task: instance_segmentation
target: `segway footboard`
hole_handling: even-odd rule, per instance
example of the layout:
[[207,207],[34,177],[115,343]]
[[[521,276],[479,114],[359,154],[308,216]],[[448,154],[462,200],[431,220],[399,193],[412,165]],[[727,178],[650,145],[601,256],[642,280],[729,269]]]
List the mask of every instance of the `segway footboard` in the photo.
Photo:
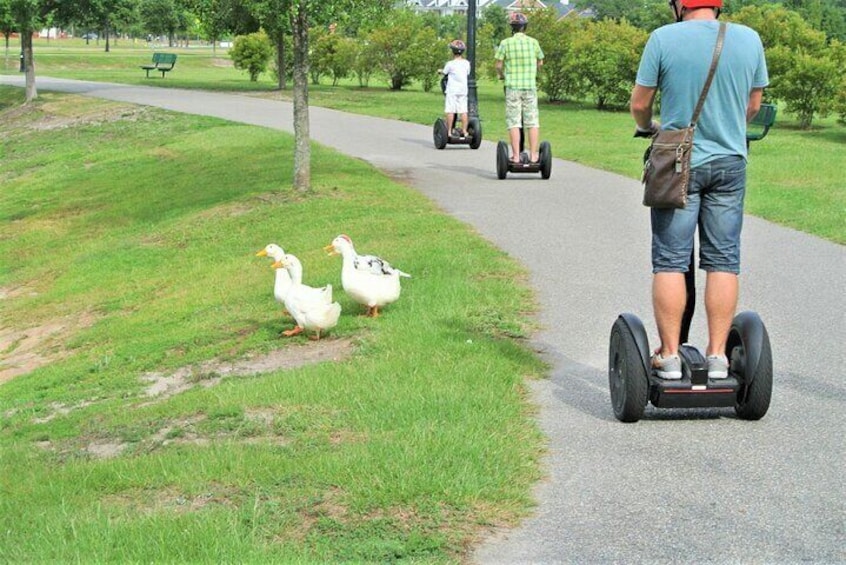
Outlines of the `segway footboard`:
[[707,363],[701,352],[695,347],[685,344],[680,347],[679,354],[683,359],[682,379],[674,381],[661,379],[656,376],[651,376],[650,401],[654,406],[664,408],[695,408],[718,407],[734,407],[737,401],[737,395],[740,385],[738,381],[730,375],[727,379],[709,380],[707,374]]

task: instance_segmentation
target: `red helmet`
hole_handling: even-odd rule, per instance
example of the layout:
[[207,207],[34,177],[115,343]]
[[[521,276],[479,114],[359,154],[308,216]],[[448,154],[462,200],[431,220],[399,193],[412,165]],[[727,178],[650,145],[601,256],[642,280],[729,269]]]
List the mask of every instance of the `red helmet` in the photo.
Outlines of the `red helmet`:
[[466,46],[464,42],[458,39],[452,41],[449,45],[450,48],[454,54],[461,54],[466,50]]
[[723,0],[681,0],[681,6],[688,9],[707,8],[723,8]]

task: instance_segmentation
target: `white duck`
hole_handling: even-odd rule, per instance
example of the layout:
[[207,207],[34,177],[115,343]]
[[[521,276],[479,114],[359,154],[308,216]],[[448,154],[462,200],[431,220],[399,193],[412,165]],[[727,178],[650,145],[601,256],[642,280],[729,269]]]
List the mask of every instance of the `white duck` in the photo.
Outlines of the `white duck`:
[[[292,284],[291,277],[286,269],[275,269],[274,296],[277,302],[284,304],[285,297]],[[285,254],[284,250],[278,245],[272,243],[256,253],[257,258],[267,256],[271,258],[276,262],[280,261],[284,258]]]
[[319,341],[321,332],[336,327],[342,309],[338,302],[332,302],[332,285],[321,288],[315,288],[302,284],[302,264],[295,255],[287,254],[281,260],[276,262],[272,265],[278,270],[283,267],[287,271],[292,281],[291,286],[286,295],[284,302],[287,310],[294,318],[297,325],[293,329],[284,331],[282,335],[289,336],[297,335],[305,330],[316,331],[315,335],[308,338]]
[[411,277],[411,275],[393,267],[386,261],[374,255],[357,255],[351,240],[347,235],[341,234],[334,239],[332,243],[324,248],[331,255],[339,254],[343,256],[342,274],[341,278],[343,287],[347,294],[355,301],[367,307],[367,317],[379,317],[379,308],[395,301],[399,298],[401,289],[400,277]]

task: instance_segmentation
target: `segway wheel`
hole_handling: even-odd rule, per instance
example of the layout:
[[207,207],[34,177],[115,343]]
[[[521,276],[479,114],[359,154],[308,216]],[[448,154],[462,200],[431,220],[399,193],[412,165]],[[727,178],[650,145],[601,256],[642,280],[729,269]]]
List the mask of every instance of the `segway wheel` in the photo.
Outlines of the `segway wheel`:
[[642,357],[638,349],[636,339],[629,327],[622,318],[618,318],[612,327],[610,338],[609,355],[609,383],[611,400],[615,417],[622,422],[637,422],[643,415],[648,399],[648,377],[645,372]]
[[760,420],[767,412],[771,401],[773,377],[772,370],[772,355],[768,333],[762,321],[756,313],[747,311],[739,314],[733,319],[727,343],[726,354],[730,360],[730,371],[741,384],[738,394],[735,410],[738,417],[744,420]]
[[474,150],[479,148],[481,144],[482,140],[482,129],[480,121],[478,118],[470,118],[468,125],[468,129],[471,134],[470,148]]
[[541,167],[541,175],[543,179],[549,179],[551,175],[552,160],[551,145],[546,140],[540,143],[539,151],[539,155]]
[[497,145],[497,177],[501,180],[506,178],[508,170],[509,152],[509,148],[507,143],[503,141],[499,141]]
[[433,138],[435,147],[440,150],[445,148],[447,144],[448,136],[447,128],[444,119],[438,118],[435,122],[433,128]]

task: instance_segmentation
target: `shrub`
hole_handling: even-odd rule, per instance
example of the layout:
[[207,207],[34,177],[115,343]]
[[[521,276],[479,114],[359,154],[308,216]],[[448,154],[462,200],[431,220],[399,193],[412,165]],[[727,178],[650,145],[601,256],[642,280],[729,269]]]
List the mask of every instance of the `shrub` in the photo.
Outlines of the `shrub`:
[[273,46],[264,30],[250,34],[236,37],[234,41],[233,46],[230,50],[230,56],[234,63],[236,69],[245,70],[249,73],[251,82],[257,81],[258,77],[261,73],[266,71],[270,60],[273,54]]

